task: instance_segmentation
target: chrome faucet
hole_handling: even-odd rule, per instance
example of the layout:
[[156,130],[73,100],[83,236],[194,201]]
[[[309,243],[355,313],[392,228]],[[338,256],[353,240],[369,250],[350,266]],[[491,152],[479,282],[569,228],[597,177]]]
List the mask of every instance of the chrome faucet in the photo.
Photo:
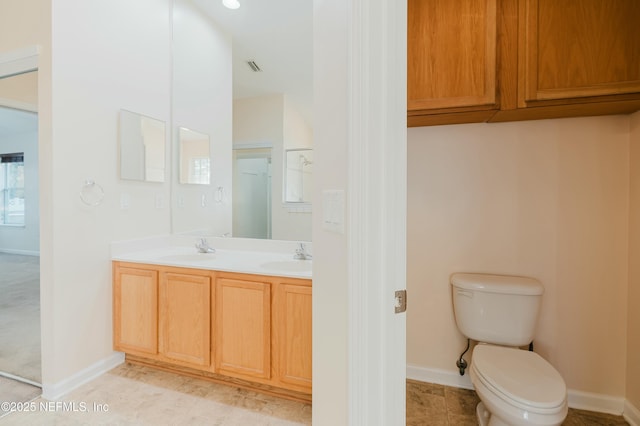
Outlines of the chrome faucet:
[[295,255],[292,257],[296,260],[308,260],[312,259],[312,255],[307,252],[306,248],[304,243],[299,243],[299,247],[295,251]]
[[215,253],[215,249],[210,246],[206,239],[207,238],[202,237],[195,245],[199,253]]

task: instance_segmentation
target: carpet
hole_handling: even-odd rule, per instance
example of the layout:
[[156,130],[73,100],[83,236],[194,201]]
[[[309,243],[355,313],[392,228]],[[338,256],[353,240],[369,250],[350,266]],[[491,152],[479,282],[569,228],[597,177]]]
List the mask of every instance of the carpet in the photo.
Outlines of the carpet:
[[39,257],[12,254],[0,253],[0,371],[15,376],[37,383],[41,383],[40,308]]

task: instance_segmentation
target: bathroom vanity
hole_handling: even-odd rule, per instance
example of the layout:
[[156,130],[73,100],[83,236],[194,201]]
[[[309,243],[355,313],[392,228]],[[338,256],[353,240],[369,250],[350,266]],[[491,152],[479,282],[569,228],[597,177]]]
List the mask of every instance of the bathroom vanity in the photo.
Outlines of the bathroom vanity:
[[219,250],[214,254],[197,254],[193,248],[176,250],[150,250],[113,258],[113,293],[114,349],[126,353],[127,361],[270,393],[292,399],[310,401],[312,385],[312,298],[311,261],[294,259],[288,254],[268,255],[245,251]]

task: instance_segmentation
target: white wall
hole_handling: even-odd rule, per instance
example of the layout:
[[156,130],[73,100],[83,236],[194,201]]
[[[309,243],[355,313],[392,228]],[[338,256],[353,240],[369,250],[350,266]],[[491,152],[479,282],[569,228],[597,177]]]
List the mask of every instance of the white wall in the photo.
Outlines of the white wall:
[[[51,142],[44,146],[41,136],[42,248],[42,309],[43,385],[51,387],[112,354],[112,299],[109,243],[115,240],[170,233],[170,219],[168,202],[161,208],[156,208],[156,197],[169,201],[170,185],[119,181],[117,162],[117,135],[118,111],[122,108],[170,122],[170,1],[144,0],[134,2],[119,0],[107,2],[60,0],[52,3],[52,56],[49,70],[46,53],[40,71],[51,83],[50,90],[40,90],[40,105],[50,103],[50,115],[46,123],[50,128]],[[93,179],[104,188],[104,200],[98,207],[88,207],[80,201],[79,192],[86,179]],[[130,207],[124,211],[120,209],[120,194],[130,195]]]
[[13,253],[35,255],[39,254],[39,239],[40,235],[39,222],[39,203],[38,150],[37,114],[29,112],[21,112],[20,114],[31,118],[34,127],[30,130],[24,129],[16,133],[0,133],[0,153],[15,153],[24,152],[25,194],[25,225],[20,227],[8,226],[0,226],[0,251]]
[[348,48],[345,42],[349,37],[347,22],[349,2],[337,1],[314,1],[314,95],[314,119],[313,128],[315,145],[314,156],[316,162],[313,199],[318,201],[314,204],[313,226],[314,264],[313,285],[313,425],[349,425],[349,402],[348,363],[348,296],[348,247],[346,234],[330,233],[322,227],[322,195],[324,190],[345,190],[348,179],[347,151],[349,134],[348,119]]
[[449,276],[455,272],[484,272],[530,276],[539,279],[545,288],[534,348],[561,372],[569,389],[617,397],[625,396],[626,350],[628,197],[629,179],[629,116],[609,116],[494,124],[477,124],[415,128],[409,130],[408,195],[408,289],[411,299],[407,320],[408,364],[424,368],[445,370],[457,376],[456,361],[466,342],[455,326],[451,303]]
[[[171,158],[177,159],[179,155],[178,144],[178,127],[183,127],[209,135],[211,148],[211,180],[209,185],[179,184],[178,160],[173,162],[173,232],[195,232],[218,236],[231,232],[232,152],[232,90],[231,37],[223,32],[188,0],[174,0],[173,41],[173,138],[174,142]],[[216,190],[221,186],[227,196],[222,202],[216,202]],[[205,205],[201,204],[204,196]]]

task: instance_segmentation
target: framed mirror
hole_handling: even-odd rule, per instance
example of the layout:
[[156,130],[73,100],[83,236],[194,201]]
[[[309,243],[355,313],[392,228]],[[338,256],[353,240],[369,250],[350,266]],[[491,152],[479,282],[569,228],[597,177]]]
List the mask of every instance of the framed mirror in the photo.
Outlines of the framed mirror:
[[164,121],[156,119],[126,110],[121,110],[119,118],[120,178],[124,180],[130,180],[152,182],[165,182],[165,156],[166,126]]
[[180,177],[178,181],[182,184],[197,184],[206,185],[210,184],[211,170],[210,143],[209,135],[189,129],[180,126],[178,130],[179,156],[180,165],[179,170]]
[[285,151],[285,177],[284,182],[285,186],[284,193],[284,203],[303,203],[310,204],[312,199],[313,177],[313,150],[308,148],[302,148],[300,149],[289,149]]

